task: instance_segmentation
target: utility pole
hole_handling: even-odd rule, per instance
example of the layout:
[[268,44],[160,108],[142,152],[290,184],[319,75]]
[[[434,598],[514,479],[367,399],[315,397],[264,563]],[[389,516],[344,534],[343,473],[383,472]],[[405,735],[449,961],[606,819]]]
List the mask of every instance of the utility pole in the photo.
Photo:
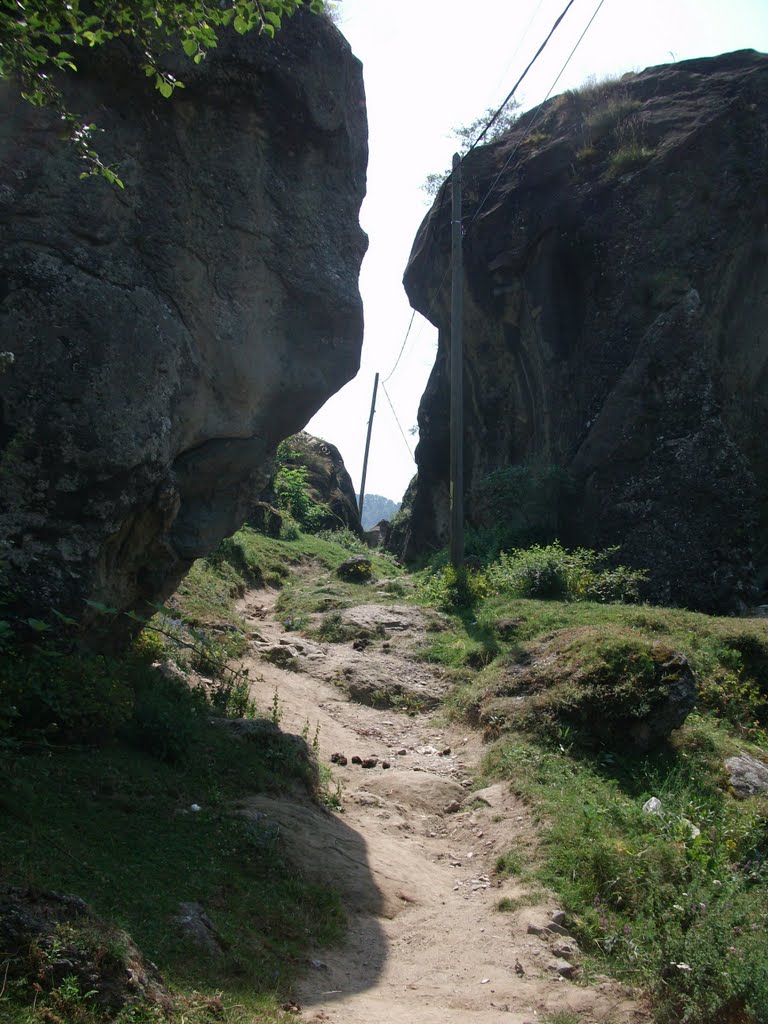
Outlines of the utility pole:
[[450,556],[453,567],[460,570],[464,561],[463,409],[463,283],[462,236],[461,157],[454,153],[451,183],[452,201],[452,264],[450,371]]
[[365,486],[373,420],[375,412],[375,407],[379,378],[378,371],[375,375],[370,413],[368,424],[360,491],[359,510],[360,519],[362,524],[363,507],[365,494]]

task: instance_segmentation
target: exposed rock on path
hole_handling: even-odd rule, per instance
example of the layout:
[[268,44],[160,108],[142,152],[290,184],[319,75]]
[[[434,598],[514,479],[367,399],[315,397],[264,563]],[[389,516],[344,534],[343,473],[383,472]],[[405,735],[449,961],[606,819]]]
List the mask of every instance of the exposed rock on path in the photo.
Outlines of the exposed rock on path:
[[[356,703],[334,681],[335,666],[365,663],[372,677],[433,675],[435,687],[448,686],[431,667],[412,661],[413,646],[423,639],[432,614],[406,605],[359,607],[343,611],[343,622],[365,626],[386,623],[386,639],[380,635],[360,654],[351,643],[321,643],[290,634],[297,650],[296,663],[290,672],[261,659],[256,650],[249,666],[257,699],[265,707],[277,689],[282,729],[297,733],[308,723],[310,736],[318,725],[319,760],[328,764],[335,753],[348,761],[333,764],[333,778],[343,786],[343,814],[329,812],[302,802],[255,796],[242,803],[241,813],[278,829],[296,861],[313,878],[340,891],[349,915],[349,933],[341,948],[317,950],[295,994],[305,1020],[344,1024],[532,1024],[545,1010],[579,1012],[584,1023],[641,1024],[651,1019],[625,989],[609,981],[595,987],[578,986],[564,977],[579,974],[576,943],[551,929],[529,935],[528,923],[534,916],[546,922],[561,920],[554,896],[532,892],[514,879],[501,880],[493,873],[496,858],[514,848],[525,861],[536,857],[537,837],[530,810],[502,782],[474,793],[471,788],[481,751],[477,735],[441,724],[434,712],[411,715]],[[269,614],[257,621],[262,644],[276,646],[285,635]],[[517,911],[503,914],[494,908],[502,896],[516,902]],[[249,595],[243,607],[267,605],[270,600],[261,592]]]

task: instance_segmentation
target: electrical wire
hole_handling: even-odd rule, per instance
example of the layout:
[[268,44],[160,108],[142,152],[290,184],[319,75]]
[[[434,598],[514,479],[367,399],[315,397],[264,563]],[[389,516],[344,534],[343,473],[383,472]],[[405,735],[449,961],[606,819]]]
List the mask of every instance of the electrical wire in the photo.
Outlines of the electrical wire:
[[[462,157],[462,162],[471,151],[477,146],[500,116],[509,101],[514,95],[517,89],[547,45],[575,0],[568,0],[568,3],[553,25],[548,34],[527,66],[507,96],[464,155]],[[414,310],[395,363],[387,376],[383,379],[382,384],[390,380],[394,374],[399,364],[405,349],[414,321],[416,310]],[[425,318],[428,319],[431,312],[446,280],[448,271],[447,270],[434,294]],[[525,30],[526,34],[541,6],[541,0]],[[476,220],[480,210],[487,200],[488,196],[487,194],[481,206],[476,212],[470,225]],[[491,190],[495,187],[499,179],[500,174],[492,185]],[[504,168],[508,165],[509,160]],[[518,49],[521,44],[518,44]]]
[[398,366],[402,356],[415,319],[416,310],[414,309],[401,347],[395,363],[390,372],[382,381],[382,387],[393,375]]
[[543,105],[548,100],[575,53],[605,2],[605,0],[600,1],[587,25],[569,54],[539,107],[537,115],[528,126],[526,131],[512,150],[482,200],[475,209],[472,217],[464,233],[465,237],[476,221],[493,191],[509,165],[516,155],[525,140],[532,132],[543,115]]
[[549,33],[498,109],[490,119],[464,155],[463,160],[482,140],[501,115],[504,109],[514,95],[517,89],[547,45],[575,1],[569,0],[567,4],[551,28]]
[[414,459],[414,455],[411,449],[399,420],[388,392],[383,382],[382,383],[382,387],[399,430],[406,447],[412,460]]
[[[507,168],[516,155],[526,138],[533,130],[543,114],[541,107],[547,101],[604,4],[605,0],[600,1],[592,16],[569,54],[539,107],[538,113],[528,126],[527,130],[512,151],[474,212],[471,220],[464,232],[464,238],[477,220],[481,212]],[[543,51],[575,1],[569,0],[530,62],[496,111],[467,151],[461,158],[461,163],[476,148],[500,116],[519,86]],[[414,457],[385,385],[394,374],[402,358],[415,318],[416,310],[413,311],[406,333],[395,363],[387,376],[382,381],[382,387],[410,457]],[[447,268],[432,298],[427,312],[426,320],[432,311],[449,273]],[[541,5],[541,1],[528,25],[529,28]]]

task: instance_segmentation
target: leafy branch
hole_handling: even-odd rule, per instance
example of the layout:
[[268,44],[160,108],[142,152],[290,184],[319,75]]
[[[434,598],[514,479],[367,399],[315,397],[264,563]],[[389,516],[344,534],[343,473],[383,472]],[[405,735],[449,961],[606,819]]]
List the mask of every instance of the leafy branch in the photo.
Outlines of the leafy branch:
[[272,38],[285,19],[305,5],[318,14],[324,10],[323,0],[223,0],[222,4],[205,0],[70,0],[0,0],[0,77],[16,83],[23,98],[35,106],[50,108],[58,113],[72,142],[86,167],[81,177],[100,176],[122,188],[116,169],[103,164],[92,144],[96,125],[87,124],[67,107],[58,83],[61,73],[70,74],[77,72],[75,52],[98,47],[116,40],[130,41],[142,55],[140,67],[165,99],[185,84],[159,65],[159,55],[171,49],[176,40],[193,63],[200,64],[209,49],[216,48],[220,31],[232,27],[239,35],[254,31]]

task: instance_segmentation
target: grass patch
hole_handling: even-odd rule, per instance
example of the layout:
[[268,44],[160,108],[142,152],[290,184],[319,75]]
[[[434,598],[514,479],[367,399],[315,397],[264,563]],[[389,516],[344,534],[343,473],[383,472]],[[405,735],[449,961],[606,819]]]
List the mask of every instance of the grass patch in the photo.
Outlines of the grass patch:
[[632,142],[621,147],[611,154],[610,161],[611,174],[619,175],[640,167],[654,156],[655,150],[639,142]]
[[[256,739],[237,739],[211,716],[257,714],[248,678],[227,666],[244,651],[246,640],[234,603],[250,584],[282,584],[310,563],[331,572],[349,555],[349,549],[325,538],[299,536],[293,541],[275,540],[244,527],[208,558],[198,561],[167,607],[159,611],[130,650],[117,657],[81,653],[43,638],[22,648],[5,639],[0,659],[0,882],[77,894],[107,920],[126,930],[165,976],[177,999],[172,1024],[207,1024],[218,1019],[233,1024],[265,1024],[290,1019],[278,1009],[310,949],[337,941],[344,932],[344,915],[336,894],[309,882],[286,858],[279,832],[268,822],[250,823],[232,810],[249,793],[304,790],[325,806],[340,807],[341,794],[326,768],[318,771],[306,742],[283,736],[277,727],[280,707],[263,708],[267,721],[254,723]],[[0,984],[0,1024],[107,1024],[81,984],[66,980],[31,1007],[20,987]],[[208,954],[191,944],[171,924],[180,902],[200,902],[226,945],[224,954]],[[213,677],[214,683],[195,693],[175,671],[152,666],[169,659]],[[123,1024],[158,1024],[154,1015],[136,1009]],[[395,566],[380,558],[380,571],[395,577]]]
[[[585,950],[601,960],[616,975],[653,992],[658,1021],[708,1024],[727,1019],[732,1006],[739,1006],[744,1021],[760,1022],[768,997],[768,898],[766,804],[756,800],[739,805],[724,788],[721,761],[730,748],[727,731],[704,716],[687,723],[672,746],[655,755],[636,758],[603,754],[595,758],[576,757],[566,749],[538,744],[517,734],[505,738],[490,751],[484,767],[488,778],[507,778],[520,795],[535,803],[546,823],[539,880],[557,891],[570,918],[569,924]],[[644,813],[642,804],[653,795],[662,801],[661,815]]]
[[[683,610],[592,600],[556,599],[570,593],[563,559],[548,560],[541,549],[527,553],[515,568],[503,559],[486,571],[489,594],[446,616],[447,628],[429,637],[420,655],[453,671],[458,683],[446,703],[452,714],[477,722],[478,711],[496,697],[515,699],[515,673],[531,664],[545,674],[558,714],[534,714],[525,733],[513,715],[501,723],[486,759],[480,785],[504,778],[533,807],[545,833],[532,873],[539,883],[555,891],[569,915],[569,926],[594,965],[650,992],[658,1024],[765,1024],[768,1001],[768,799],[737,800],[731,795],[724,760],[744,748],[765,759],[768,742],[768,624],[761,620],[712,617]],[[657,653],[683,654],[695,676],[698,690],[697,708],[672,738],[649,753],[632,753],[619,732],[614,745],[583,746],[572,721],[558,712],[582,709],[586,721],[607,721],[629,703],[650,704],[659,681],[655,667]],[[523,866],[514,853],[499,859],[499,873],[514,874]],[[652,795],[661,800],[661,815],[645,813],[642,806]],[[523,904],[507,896],[496,905],[499,912],[513,912]],[[549,599],[516,596],[533,581],[533,592],[551,594]],[[514,583],[503,588],[493,574]],[[513,578],[521,567],[524,588]]]
[[[277,733],[258,742],[235,741],[221,727],[206,724],[199,732],[182,767],[121,743],[98,750],[71,750],[16,756],[5,760],[2,808],[5,826],[0,832],[1,881],[79,894],[101,915],[125,928],[171,983],[186,992],[226,990],[227,1001],[257,1007],[262,996],[272,1005],[284,993],[310,945],[336,941],[343,932],[344,917],[336,895],[309,883],[287,863],[278,834],[267,822],[257,826],[232,813],[232,803],[253,791],[279,791],[289,784],[313,785],[309,762],[299,754],[296,744]],[[223,957],[207,956],[177,933],[170,923],[181,901],[200,901],[228,947]],[[203,808],[198,814],[189,811],[193,803]]]

